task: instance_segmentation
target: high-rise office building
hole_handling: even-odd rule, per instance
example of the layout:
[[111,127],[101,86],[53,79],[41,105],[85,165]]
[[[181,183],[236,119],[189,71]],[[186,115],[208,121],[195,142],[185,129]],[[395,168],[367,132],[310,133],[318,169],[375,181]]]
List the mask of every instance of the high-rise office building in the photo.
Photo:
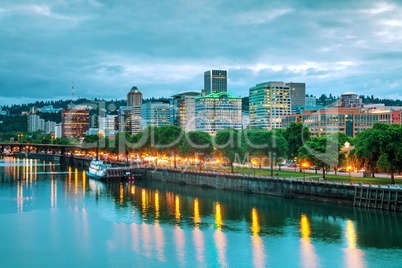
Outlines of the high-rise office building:
[[115,129],[115,123],[117,115],[108,115],[104,117],[99,117],[99,129],[102,130],[114,131]]
[[257,84],[256,86],[249,89],[249,98],[250,102],[249,106],[250,118],[250,127],[261,127],[270,129],[275,128],[281,128],[281,118],[282,116],[291,114],[291,100],[289,88],[284,82],[272,82],[268,82]]
[[220,93],[210,94],[205,96],[195,97],[195,129],[206,132],[212,135],[215,135],[217,131],[228,127],[232,127],[238,130],[242,129],[242,97],[236,97],[226,92],[218,92]]
[[69,110],[62,110],[62,138],[79,138],[84,137],[86,133],[89,129],[89,110],[73,109]]
[[194,121],[195,115],[195,97],[200,96],[200,92],[183,92],[185,93],[180,93],[172,96],[173,99],[170,100],[170,124],[178,126],[182,128],[186,131],[195,131],[195,125]]
[[115,117],[115,129],[119,132],[127,132],[131,134],[132,128],[132,107],[130,106],[120,106],[119,109],[119,113],[117,117]]
[[298,83],[290,82],[285,84],[287,85],[285,86],[289,87],[290,94],[291,100],[291,106],[306,106],[306,90],[305,83]]
[[227,70],[209,70],[204,72],[204,86],[205,94],[207,95],[220,92],[227,92],[227,82],[228,74]]
[[131,109],[131,134],[136,134],[140,132],[141,130],[141,112],[142,98],[142,94],[137,87],[137,86],[134,85],[131,89],[127,95],[127,105],[132,108]]
[[157,102],[151,102],[145,103],[141,105],[141,128],[142,130],[146,128],[148,126],[165,126],[170,124],[170,106],[169,102],[165,102],[159,101]]
[[141,106],[132,106],[132,119],[131,128],[132,126],[131,133],[132,135],[137,134],[141,132]]
[[140,106],[142,103],[142,94],[139,90],[135,84],[131,89],[127,95],[127,106]]

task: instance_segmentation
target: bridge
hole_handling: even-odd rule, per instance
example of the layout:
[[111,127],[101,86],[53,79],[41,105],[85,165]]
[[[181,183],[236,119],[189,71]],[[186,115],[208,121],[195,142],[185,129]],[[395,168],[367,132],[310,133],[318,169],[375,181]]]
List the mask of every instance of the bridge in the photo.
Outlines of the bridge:
[[81,145],[70,145],[48,144],[42,144],[20,143],[0,143],[0,153],[4,153],[4,152],[7,148],[11,152],[17,151],[18,152],[26,151],[28,153],[35,151],[37,153],[41,153],[39,152],[44,151],[47,153],[48,151],[55,152],[60,152],[61,155],[66,155],[64,154],[68,151],[73,151],[82,149]]

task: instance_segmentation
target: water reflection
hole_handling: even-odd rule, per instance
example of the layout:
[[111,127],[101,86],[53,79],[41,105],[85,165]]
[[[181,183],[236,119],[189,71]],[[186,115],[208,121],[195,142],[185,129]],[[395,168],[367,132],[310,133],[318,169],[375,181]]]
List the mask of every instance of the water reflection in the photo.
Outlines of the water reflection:
[[302,236],[301,241],[301,253],[302,259],[301,261],[304,267],[317,267],[317,257],[314,250],[314,246],[311,244],[311,240],[310,237],[311,233],[309,221],[306,215],[302,213],[300,223],[300,231]]
[[164,239],[163,228],[160,226],[159,221],[159,194],[157,190],[155,192],[155,228],[154,232],[155,232],[157,254],[159,261],[163,262],[165,261],[164,250]]
[[203,265],[204,261],[204,239],[203,234],[199,227],[199,223],[201,223],[201,221],[199,209],[199,203],[198,198],[194,198],[194,222],[195,226],[193,232],[193,241],[196,249],[197,259],[197,260],[201,266]]
[[346,224],[346,232],[345,234],[348,247],[348,248],[345,249],[345,261],[347,265],[347,267],[365,267],[363,259],[363,252],[356,247],[356,234],[353,221],[349,220],[348,220]]
[[180,227],[179,225],[181,216],[180,209],[180,200],[179,195],[175,195],[175,213],[176,225],[174,231],[174,233],[175,245],[178,259],[180,264],[183,266],[185,261],[185,251],[184,247],[185,243],[185,237],[184,232]]
[[141,198],[142,204],[142,215],[145,220],[146,217],[146,210],[147,206],[146,201],[146,190],[144,189],[142,189],[142,200]]
[[57,180],[54,180],[53,175],[52,173],[51,175],[51,207],[53,208],[57,206]]
[[23,190],[22,182],[18,181],[17,184],[17,204],[18,212],[21,213],[23,212],[23,205],[24,201]]
[[266,256],[264,252],[264,247],[262,238],[259,236],[260,228],[257,211],[256,208],[252,208],[252,221],[251,228],[252,234],[251,239],[253,251],[253,263],[255,267],[265,267],[265,260]]
[[226,267],[228,266],[226,258],[226,236],[222,231],[222,226],[223,224],[221,211],[221,207],[219,202],[217,202],[215,206],[215,216],[216,230],[214,236],[215,244],[217,249],[218,257],[218,261],[221,266]]
[[85,196],[86,188],[86,173],[85,169],[82,173],[82,184],[83,192],[83,196]]
[[[47,236],[46,224],[36,225],[35,213],[24,213],[33,210],[39,211],[38,215],[46,215],[46,209],[53,208],[51,216],[59,226],[54,226],[55,237],[50,236],[47,241],[49,245],[62,246],[55,238],[63,240],[63,232],[74,234],[73,246],[83,252],[110,252],[123,251],[119,258],[142,256],[157,266],[158,262],[172,266],[248,266],[263,267],[270,266],[337,266],[360,267],[366,265],[367,259],[372,260],[381,255],[382,249],[386,249],[393,263],[401,262],[402,234],[399,228],[402,219],[401,214],[296,200],[286,200],[281,198],[220,191],[149,181],[130,183],[104,183],[87,178],[85,171],[66,166],[44,165],[28,160],[4,159],[0,171],[0,218],[9,220],[6,215],[18,212],[22,222],[26,222],[26,218],[33,217],[33,228],[40,230],[40,236]],[[41,240],[28,235],[29,243],[34,244]],[[74,216],[62,214],[70,209],[74,212]],[[33,181],[32,173],[38,174],[38,180]],[[4,238],[7,233],[0,230],[0,237]],[[71,217],[72,231],[67,224]],[[0,226],[4,226],[7,221],[1,221]],[[109,241],[100,246],[99,241]],[[118,267],[120,263],[111,256]],[[110,250],[105,250],[104,245],[110,246]]]

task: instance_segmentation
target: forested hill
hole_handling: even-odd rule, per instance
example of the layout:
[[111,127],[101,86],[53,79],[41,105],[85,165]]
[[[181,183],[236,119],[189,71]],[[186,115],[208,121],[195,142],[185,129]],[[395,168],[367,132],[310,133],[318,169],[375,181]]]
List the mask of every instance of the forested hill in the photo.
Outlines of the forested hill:
[[[41,107],[52,105],[54,109],[61,108],[66,109],[71,100],[59,100],[57,101],[39,101],[32,103],[13,105],[9,106],[9,105],[2,106],[2,110],[8,110],[10,114],[20,114],[23,112],[29,112],[31,107],[43,108]],[[127,105],[127,100],[125,99],[106,100],[102,99],[96,99],[98,98],[92,99],[81,98],[73,102],[77,105],[82,104],[97,104],[101,101],[105,101],[105,106],[108,112],[110,108],[118,109],[121,106]],[[168,98],[160,97],[162,98],[155,98],[143,99],[143,103],[154,101],[168,101]],[[53,121],[58,121],[56,120],[50,120]]]

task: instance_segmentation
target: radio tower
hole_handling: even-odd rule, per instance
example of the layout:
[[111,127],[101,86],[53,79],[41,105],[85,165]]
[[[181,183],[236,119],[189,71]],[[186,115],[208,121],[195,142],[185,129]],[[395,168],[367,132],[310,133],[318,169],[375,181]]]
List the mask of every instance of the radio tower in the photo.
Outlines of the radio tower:
[[74,81],[72,78],[72,97],[71,104],[73,104],[74,96]]

